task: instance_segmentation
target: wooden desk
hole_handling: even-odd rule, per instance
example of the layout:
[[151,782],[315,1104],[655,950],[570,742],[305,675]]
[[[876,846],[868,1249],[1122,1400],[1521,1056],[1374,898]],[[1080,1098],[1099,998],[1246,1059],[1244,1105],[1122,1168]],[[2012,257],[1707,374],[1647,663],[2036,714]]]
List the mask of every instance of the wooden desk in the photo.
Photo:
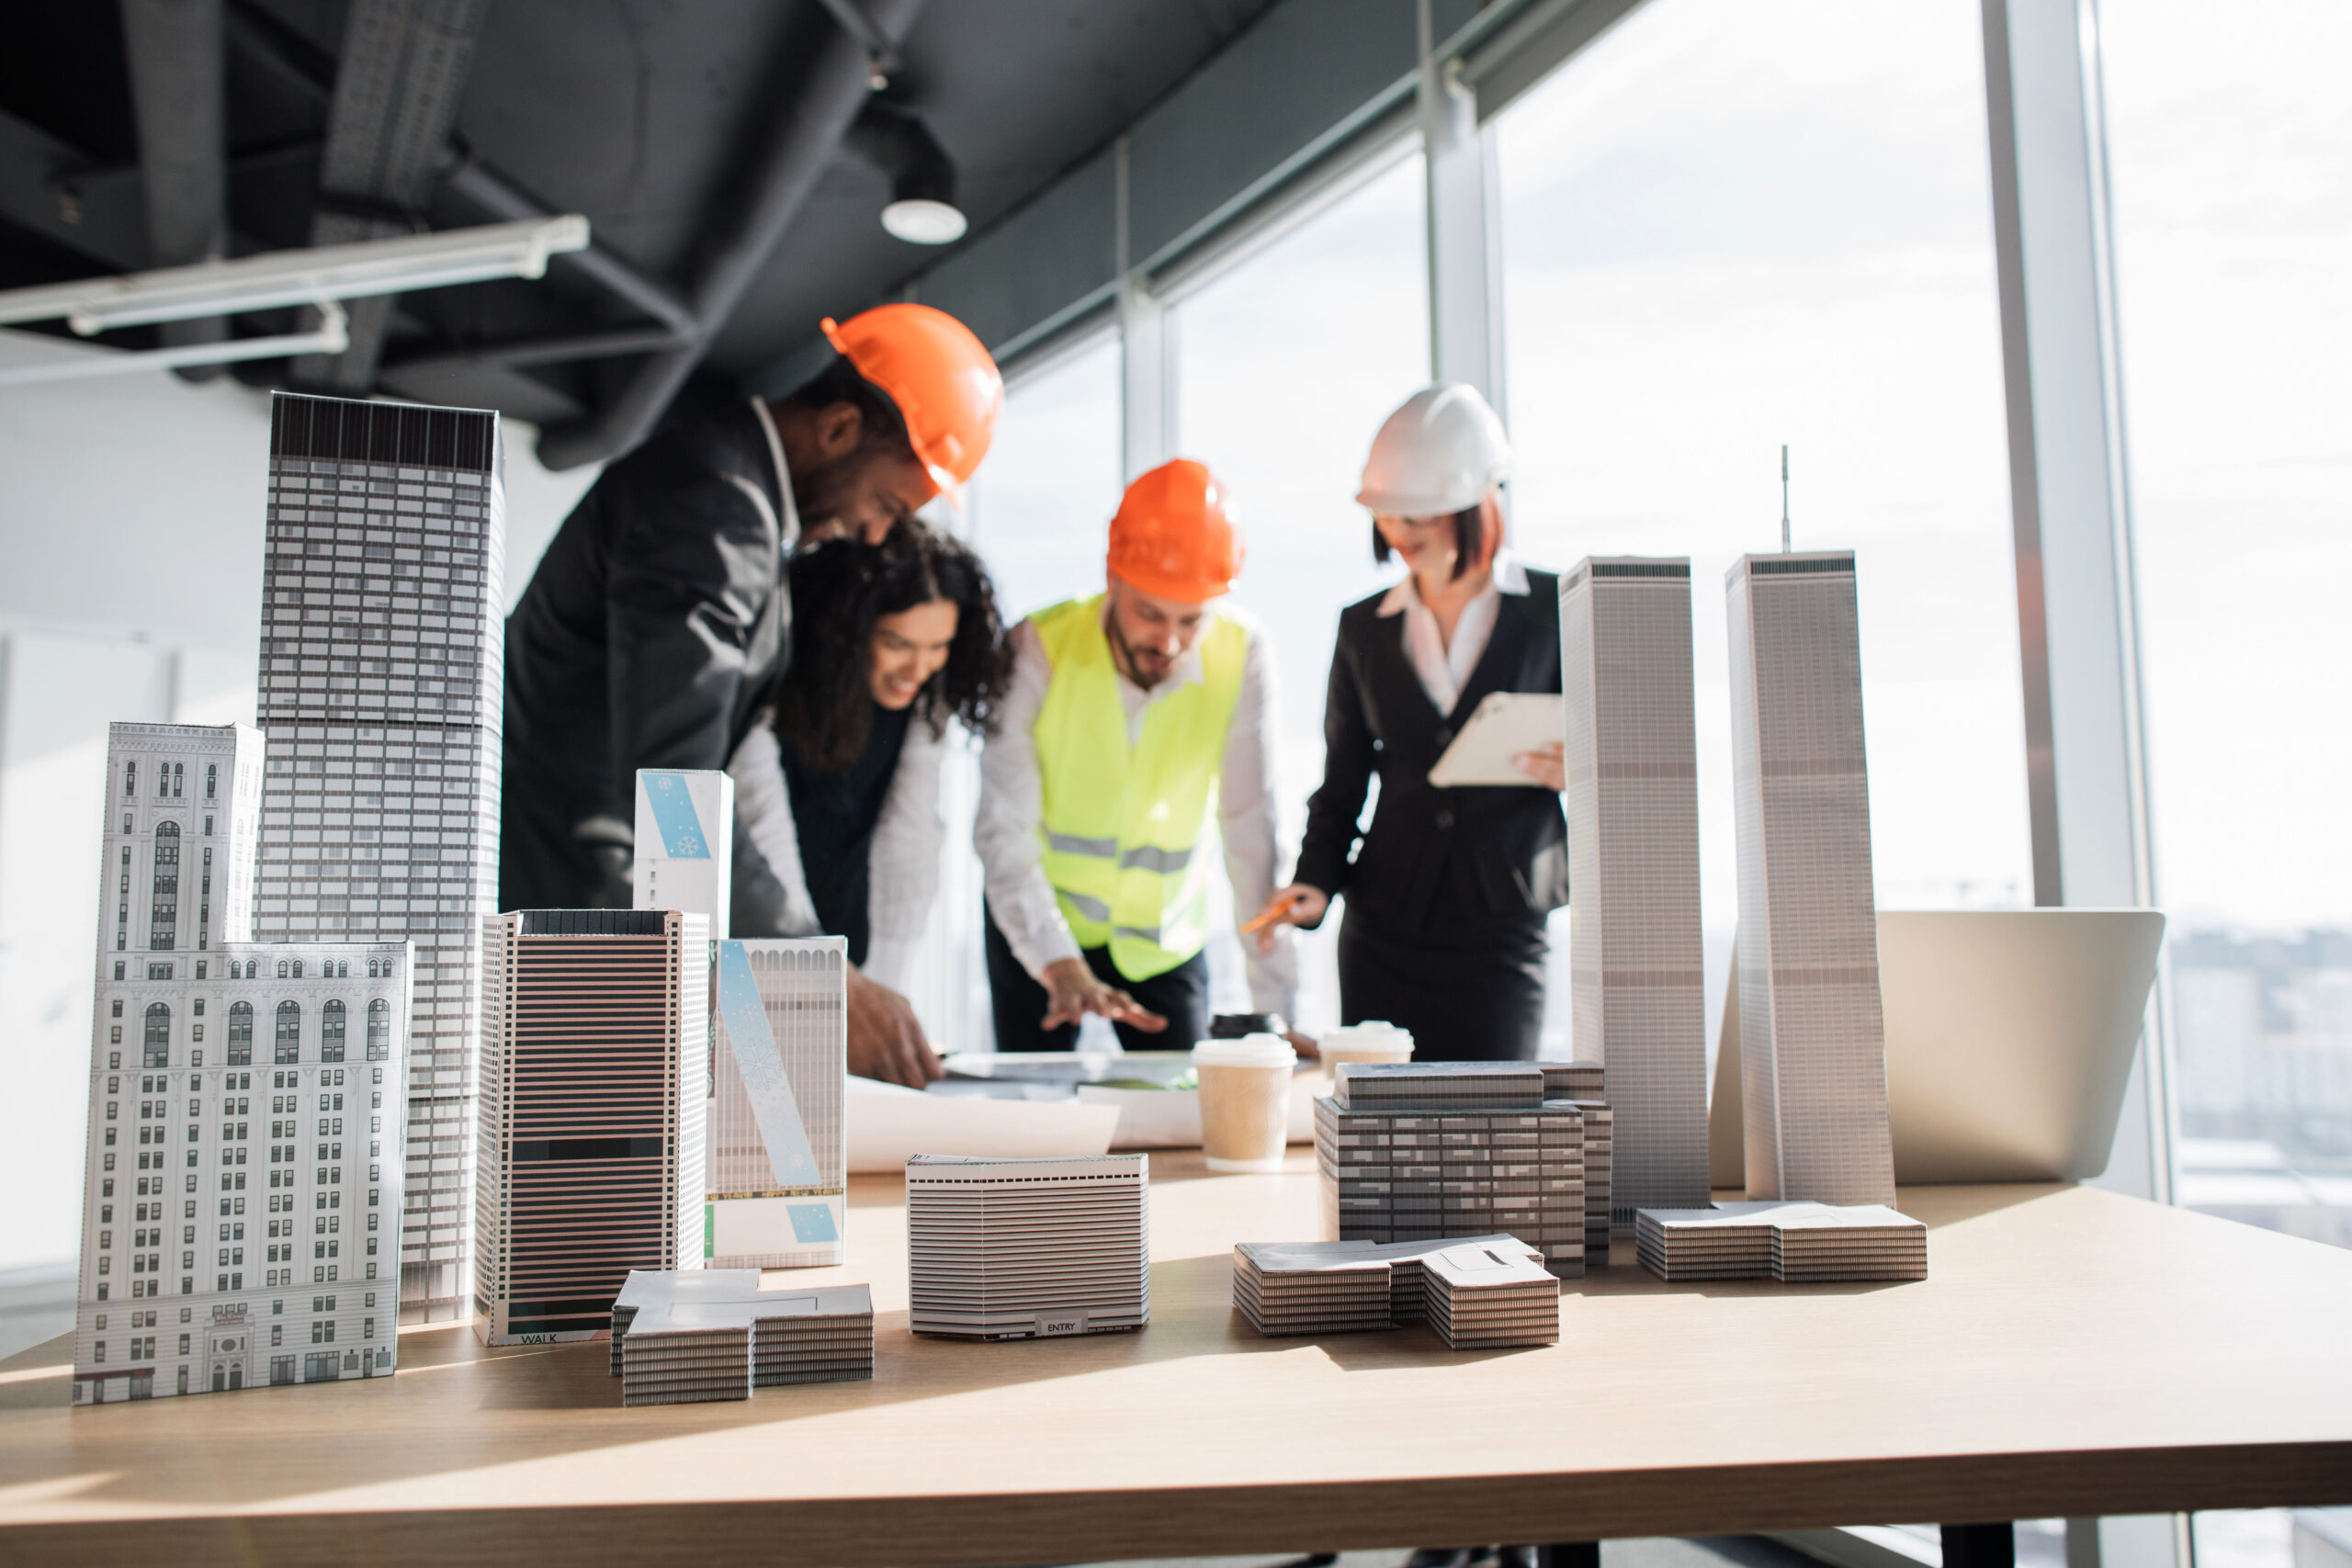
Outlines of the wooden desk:
[[1311,1160],[1281,1176],[1210,1177],[1186,1156],[1153,1156],[1153,1325],[1141,1334],[990,1345],[913,1339],[907,1332],[902,1200],[895,1179],[862,1179],[853,1196],[850,1266],[788,1278],[870,1281],[877,1305],[877,1373],[873,1382],[764,1390],[748,1403],[624,1410],[602,1344],[483,1352],[458,1327],[405,1332],[396,1379],[69,1409],[64,1338],[0,1364],[0,1562],[89,1564],[610,1563],[962,1564],[1742,1531],[1898,1520],[1963,1520],[2352,1502],[2352,1254],[2085,1188],[1918,1189],[1902,1201],[1931,1227],[1929,1281],[1905,1286],[1663,1285],[1627,1262],[1568,1287],[1556,1348],[1453,1355],[1423,1328],[1317,1340],[1260,1339],[1227,1309],[1231,1244],[1313,1235]]

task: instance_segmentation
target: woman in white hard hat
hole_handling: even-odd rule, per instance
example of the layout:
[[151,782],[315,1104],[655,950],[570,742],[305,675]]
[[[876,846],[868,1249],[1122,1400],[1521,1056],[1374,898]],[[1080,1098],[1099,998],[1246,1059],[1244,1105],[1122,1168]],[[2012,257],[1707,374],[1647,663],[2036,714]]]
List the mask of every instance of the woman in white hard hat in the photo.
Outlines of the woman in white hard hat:
[[[1428,773],[1470,714],[1490,692],[1559,693],[1561,682],[1556,575],[1524,567],[1504,547],[1499,490],[1511,456],[1498,418],[1472,387],[1442,383],[1417,393],[1388,418],[1374,439],[1357,500],[1373,513],[1374,558],[1402,558],[1408,574],[1392,589],[1342,611],[1327,698],[1325,781],[1312,798],[1294,884],[1274,893],[1262,916],[1272,924],[1318,925],[1333,896],[1348,895],[1338,954],[1343,1022],[1385,1020],[1411,1031],[1419,1059],[1524,1059],[1535,1056],[1544,1004],[1547,915],[1567,900],[1566,828],[1557,794],[1564,783],[1558,746],[1516,758],[1531,786],[1434,787]],[[1374,774],[1382,781],[1374,819],[1360,835],[1357,824]]]

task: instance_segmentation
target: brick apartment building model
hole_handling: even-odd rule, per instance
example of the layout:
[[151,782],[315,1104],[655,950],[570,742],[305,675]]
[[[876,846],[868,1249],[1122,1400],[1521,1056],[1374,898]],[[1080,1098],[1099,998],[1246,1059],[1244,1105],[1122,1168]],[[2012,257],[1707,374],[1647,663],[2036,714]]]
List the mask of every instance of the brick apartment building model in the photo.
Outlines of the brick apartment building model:
[[115,724],[109,732],[73,1400],[83,1404],[389,1373],[396,1364],[396,1291],[410,962],[407,942],[266,943],[250,941],[264,739],[253,728]]
[[278,394],[273,400],[258,719],[269,740],[254,931],[265,941],[415,942],[416,964],[400,1297],[410,1319],[454,1320],[467,1312],[471,1235],[481,919],[494,911],[502,700],[503,517],[500,426],[495,413]]

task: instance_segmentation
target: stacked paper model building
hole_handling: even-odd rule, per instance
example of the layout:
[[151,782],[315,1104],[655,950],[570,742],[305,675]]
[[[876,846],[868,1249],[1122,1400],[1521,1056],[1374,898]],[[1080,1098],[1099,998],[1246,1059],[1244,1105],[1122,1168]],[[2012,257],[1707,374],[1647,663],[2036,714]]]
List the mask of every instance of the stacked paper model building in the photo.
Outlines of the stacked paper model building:
[[1485,1247],[1541,1264],[1539,1249],[1506,1234],[1382,1244],[1358,1240],[1302,1243],[1245,1243],[1236,1247],[1233,1303],[1259,1333],[1269,1337],[1385,1330],[1429,1315],[1424,1262],[1431,1255],[1458,1246]]
[[611,1373],[623,1380],[625,1406],[749,1399],[753,1388],[871,1379],[874,1367],[874,1319],[870,1293],[864,1284],[816,1289],[762,1291],[757,1269],[714,1269],[688,1271],[631,1271],[611,1308]]
[[1921,1224],[1884,1205],[1830,1206],[1815,1202],[1756,1201],[1698,1210],[1642,1210],[1637,1218],[1636,1247],[1642,1264],[1661,1278],[1673,1281],[1769,1278],[1789,1282],[1920,1280],[1927,1277],[1927,1229]]
[[920,1334],[992,1339],[1023,1338],[1141,1328],[1148,1322],[1149,1289],[1146,1156],[1114,1155],[1027,1159],[917,1156],[906,1165],[911,1329]]
[[1702,1205],[1709,1201],[1706,1072],[1690,566],[1687,559],[1593,558],[1582,562],[1560,579],[1559,600],[1571,903],[1570,971],[1575,1037],[1579,1053],[1607,1067],[1620,1148],[1615,1175],[1613,1229],[1630,1230],[1638,1207]]
[[1339,1240],[1429,1241],[1502,1230],[1541,1249],[1546,1268],[1562,1278],[1584,1273],[1595,1221],[1605,1238],[1608,1203],[1589,1204],[1585,1152],[1589,1118],[1606,1111],[1596,1104],[1548,1099],[1546,1067],[1532,1063],[1341,1064],[1333,1093],[1316,1101],[1316,1127],[1325,1235]]
[[734,795],[732,780],[718,771],[639,770],[637,779],[633,902],[639,909],[673,909],[707,916],[716,945],[711,980],[707,1155],[703,1179],[705,1258],[715,1268],[793,1268],[837,1265],[846,1258],[846,941],[841,938],[729,940]]
[[477,1336],[492,1345],[586,1339],[606,1330],[615,1297],[632,1269],[674,1269],[698,1260],[707,1091],[708,941],[704,915],[629,908],[511,911],[482,922],[486,1031],[482,1060]]
[[85,1404],[388,1374],[396,1363],[403,1134],[413,951],[408,942],[300,942],[250,940],[263,786],[263,737],[252,728],[114,724],[109,732],[73,1400]]

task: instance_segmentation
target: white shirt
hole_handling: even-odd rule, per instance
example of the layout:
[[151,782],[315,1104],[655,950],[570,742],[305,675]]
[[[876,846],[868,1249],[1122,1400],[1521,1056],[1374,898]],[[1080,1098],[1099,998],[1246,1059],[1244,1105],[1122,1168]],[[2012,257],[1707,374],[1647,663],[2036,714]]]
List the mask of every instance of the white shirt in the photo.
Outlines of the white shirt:
[[1381,617],[1403,615],[1404,649],[1423,689],[1440,715],[1451,715],[1490,640],[1498,615],[1501,593],[1523,596],[1531,591],[1525,569],[1507,547],[1498,550],[1491,566],[1490,582],[1462,609],[1450,646],[1442,637],[1436,615],[1419,598],[1416,579],[1409,573],[1385,595],[1375,613]]
[[[983,864],[988,904],[1013,953],[1032,976],[1041,977],[1048,964],[1081,955],[1042,864],[1042,777],[1033,734],[1054,673],[1035,626],[1025,619],[1010,634],[1015,661],[997,734],[984,747],[974,842]],[[1250,632],[1239,694],[1230,722],[1220,776],[1220,834],[1238,925],[1265,907],[1276,886],[1273,670],[1268,642],[1249,622],[1228,611]],[[1261,956],[1250,940],[1242,941],[1253,1008],[1295,1019],[1295,954],[1284,928],[1271,953]],[[1167,678],[1147,691],[1119,673],[1116,683],[1133,748],[1151,705],[1204,679],[1197,645],[1179,660]]]

